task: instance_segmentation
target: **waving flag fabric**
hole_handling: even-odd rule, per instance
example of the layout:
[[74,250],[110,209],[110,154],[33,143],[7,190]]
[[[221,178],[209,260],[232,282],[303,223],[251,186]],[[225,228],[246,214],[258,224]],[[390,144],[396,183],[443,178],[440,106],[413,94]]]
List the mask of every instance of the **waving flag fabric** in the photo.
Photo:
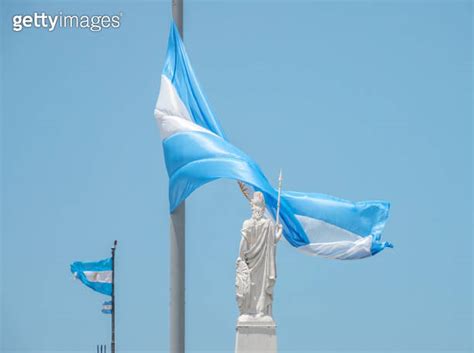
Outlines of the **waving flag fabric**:
[[75,262],[70,266],[72,274],[84,284],[95,291],[107,295],[112,295],[112,259],[108,258],[97,262]]
[[101,312],[105,314],[112,314],[112,308],[113,304],[111,300],[109,301],[105,301],[103,304]]
[[[160,92],[154,113],[160,129],[167,170],[169,177],[169,199],[171,212],[196,189],[209,182],[221,178],[234,179],[242,182],[252,189],[260,191],[264,194],[268,210],[271,216],[275,219],[277,204],[277,191],[271,185],[255,161],[227,140],[222,129],[212,113],[196,79],[177,28],[173,23],[170,30],[167,55],[161,78]],[[320,194],[282,191],[280,216],[284,236],[291,245],[306,253],[336,259],[358,259],[374,255],[386,247],[391,247],[390,243],[381,241],[381,234],[389,214],[389,203],[382,201],[374,201],[352,202]]]

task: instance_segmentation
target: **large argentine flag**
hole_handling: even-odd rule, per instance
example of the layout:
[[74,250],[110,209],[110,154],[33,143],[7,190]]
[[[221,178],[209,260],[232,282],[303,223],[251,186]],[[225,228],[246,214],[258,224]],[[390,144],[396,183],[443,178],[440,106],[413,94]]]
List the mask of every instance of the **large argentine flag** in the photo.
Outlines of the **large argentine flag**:
[[74,262],[70,267],[73,274],[77,278],[84,284],[95,291],[99,292],[106,295],[112,295],[112,259],[108,258],[97,262]]
[[[167,55],[161,78],[161,87],[155,110],[155,115],[160,129],[169,181],[169,199],[171,212],[196,189],[209,182],[221,178],[235,179],[244,183],[253,190],[261,191],[264,195],[269,213],[275,218],[277,203],[277,192],[271,185],[259,167],[252,159],[226,139],[222,129],[212,113],[196,79],[177,28],[173,23],[170,30]],[[359,259],[374,255],[386,247],[391,247],[390,243],[381,241],[381,236],[389,211],[389,203],[382,201],[365,201],[356,203],[320,194],[282,191],[280,216],[286,240],[292,245],[305,253],[337,259]]]

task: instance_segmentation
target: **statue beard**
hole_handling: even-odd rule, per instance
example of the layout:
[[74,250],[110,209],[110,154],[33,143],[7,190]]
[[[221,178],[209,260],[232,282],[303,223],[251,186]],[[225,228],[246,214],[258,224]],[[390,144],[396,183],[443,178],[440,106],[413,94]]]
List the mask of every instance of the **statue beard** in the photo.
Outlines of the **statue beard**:
[[255,208],[252,213],[252,218],[256,220],[261,220],[259,219],[263,218],[264,213],[264,209],[262,208]]

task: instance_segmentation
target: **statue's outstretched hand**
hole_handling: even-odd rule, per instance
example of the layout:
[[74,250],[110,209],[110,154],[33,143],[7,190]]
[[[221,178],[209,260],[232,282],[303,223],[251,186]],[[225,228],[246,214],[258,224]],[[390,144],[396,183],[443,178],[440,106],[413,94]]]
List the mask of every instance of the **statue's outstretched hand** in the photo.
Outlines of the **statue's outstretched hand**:
[[276,236],[275,243],[276,243],[281,239],[283,228],[282,230],[282,226],[279,222],[276,226]]

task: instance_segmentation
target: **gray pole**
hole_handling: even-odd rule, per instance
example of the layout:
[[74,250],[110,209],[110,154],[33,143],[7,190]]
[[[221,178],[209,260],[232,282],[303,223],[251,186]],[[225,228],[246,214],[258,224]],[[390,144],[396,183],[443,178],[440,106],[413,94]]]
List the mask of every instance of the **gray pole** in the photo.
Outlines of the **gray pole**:
[[[170,353],[185,353],[185,202],[183,201],[179,207],[170,215]],[[172,0],[172,9],[173,19],[183,39],[183,0]]]
[[185,353],[185,341],[185,204],[183,200],[181,205],[171,214],[170,219],[170,353]]
[[183,37],[183,1],[185,0],[172,0],[172,13],[174,21],[180,33],[182,39]]
[[[117,245],[117,240],[115,240],[114,243],[112,250],[111,248],[112,258],[112,294],[111,299],[112,305],[111,326],[111,353],[115,353],[115,343],[116,345],[115,338],[115,252]],[[101,350],[102,352],[102,347]]]

